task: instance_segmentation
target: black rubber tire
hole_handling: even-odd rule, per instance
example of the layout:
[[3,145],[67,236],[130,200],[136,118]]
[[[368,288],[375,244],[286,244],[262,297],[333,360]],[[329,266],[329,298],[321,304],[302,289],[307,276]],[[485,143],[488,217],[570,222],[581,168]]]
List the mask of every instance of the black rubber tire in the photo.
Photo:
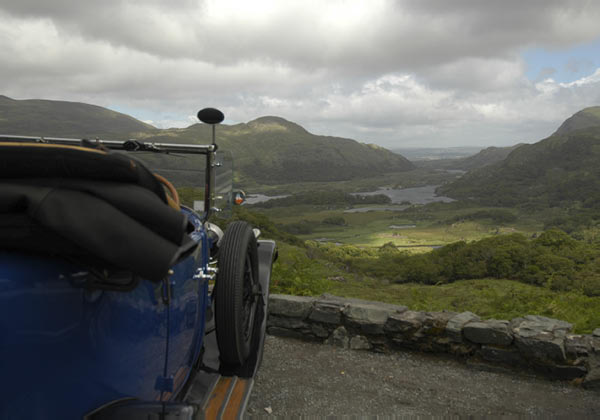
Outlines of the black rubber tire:
[[247,222],[237,221],[230,224],[224,235],[219,251],[217,280],[215,286],[214,297],[216,333],[221,362],[231,365],[241,365],[245,362],[249,355],[255,324],[254,320],[259,300],[260,286],[258,275],[258,259],[257,242],[251,227]]

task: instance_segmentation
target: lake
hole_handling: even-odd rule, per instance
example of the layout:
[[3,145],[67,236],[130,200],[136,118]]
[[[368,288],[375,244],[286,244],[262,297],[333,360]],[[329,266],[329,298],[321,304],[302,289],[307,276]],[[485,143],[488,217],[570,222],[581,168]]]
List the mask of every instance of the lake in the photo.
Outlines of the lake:
[[412,204],[426,204],[434,202],[451,202],[456,200],[443,196],[437,196],[435,193],[435,189],[439,186],[435,185],[430,185],[428,186],[398,189],[386,188],[381,188],[373,192],[367,192],[355,193],[355,195],[367,196],[381,194],[388,196],[391,200],[393,204],[400,204],[404,202],[409,202]]

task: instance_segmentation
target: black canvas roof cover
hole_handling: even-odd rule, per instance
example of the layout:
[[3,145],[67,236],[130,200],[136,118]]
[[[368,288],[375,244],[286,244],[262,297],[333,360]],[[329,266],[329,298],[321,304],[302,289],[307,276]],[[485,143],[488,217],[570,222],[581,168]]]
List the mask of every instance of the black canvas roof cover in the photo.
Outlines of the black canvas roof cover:
[[162,187],[143,165],[125,155],[72,146],[0,143],[0,249],[40,252],[104,264],[109,268],[124,269],[156,282],[166,276],[170,267],[196,247],[196,243],[188,237],[188,221],[184,214],[168,206]]

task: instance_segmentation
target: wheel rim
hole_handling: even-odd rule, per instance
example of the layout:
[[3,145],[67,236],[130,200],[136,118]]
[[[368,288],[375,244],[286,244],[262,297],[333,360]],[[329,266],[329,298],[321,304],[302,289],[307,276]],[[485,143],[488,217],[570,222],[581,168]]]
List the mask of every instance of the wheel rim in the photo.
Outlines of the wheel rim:
[[243,316],[243,332],[245,340],[249,340],[252,334],[256,309],[256,304],[258,292],[257,287],[257,279],[254,278],[253,268],[251,258],[249,253],[246,254],[244,269],[243,306],[242,314]]

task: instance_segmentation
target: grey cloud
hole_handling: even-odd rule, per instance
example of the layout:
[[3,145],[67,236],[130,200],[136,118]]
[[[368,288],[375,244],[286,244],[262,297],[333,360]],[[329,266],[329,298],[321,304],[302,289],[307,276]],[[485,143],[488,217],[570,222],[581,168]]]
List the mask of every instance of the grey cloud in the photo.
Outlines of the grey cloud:
[[570,42],[588,40],[600,35],[600,28],[595,24],[600,18],[600,5],[588,3],[584,11],[579,1],[538,1],[524,2],[436,1],[432,2],[412,1],[396,2],[394,7],[387,1],[371,2],[343,25],[331,25],[324,7],[311,7],[310,2],[279,2],[268,19],[233,9],[223,16],[210,13],[211,8],[201,2],[183,1],[176,2],[144,1],[131,2],[114,0],[106,2],[59,1],[37,5],[36,1],[4,1],[1,6],[6,12],[22,16],[46,17],[54,21],[57,27],[72,31],[87,39],[96,40],[162,57],[185,58],[225,65],[246,61],[277,63],[300,69],[335,68],[339,74],[362,74],[372,72],[408,71],[443,64],[461,57],[496,57],[510,55],[525,44],[559,45]]
[[228,2],[107,1],[103,2],[63,1],[0,1],[0,93],[19,98],[40,97],[80,101],[143,111],[161,124],[189,123],[188,117],[204,104],[222,106],[230,121],[247,121],[263,115],[280,115],[319,133],[346,136],[390,146],[398,144],[509,144],[525,140],[533,141],[553,131],[562,120],[582,107],[600,103],[600,80],[578,85],[544,84],[537,86],[526,80],[519,52],[528,46],[558,46],[594,39],[600,35],[600,4],[562,1],[500,2],[458,1],[399,1],[345,2],[344,19],[337,20],[335,1],[322,3],[298,2],[278,3],[268,16],[252,10],[252,2],[243,3],[247,9],[213,10],[211,5]]

